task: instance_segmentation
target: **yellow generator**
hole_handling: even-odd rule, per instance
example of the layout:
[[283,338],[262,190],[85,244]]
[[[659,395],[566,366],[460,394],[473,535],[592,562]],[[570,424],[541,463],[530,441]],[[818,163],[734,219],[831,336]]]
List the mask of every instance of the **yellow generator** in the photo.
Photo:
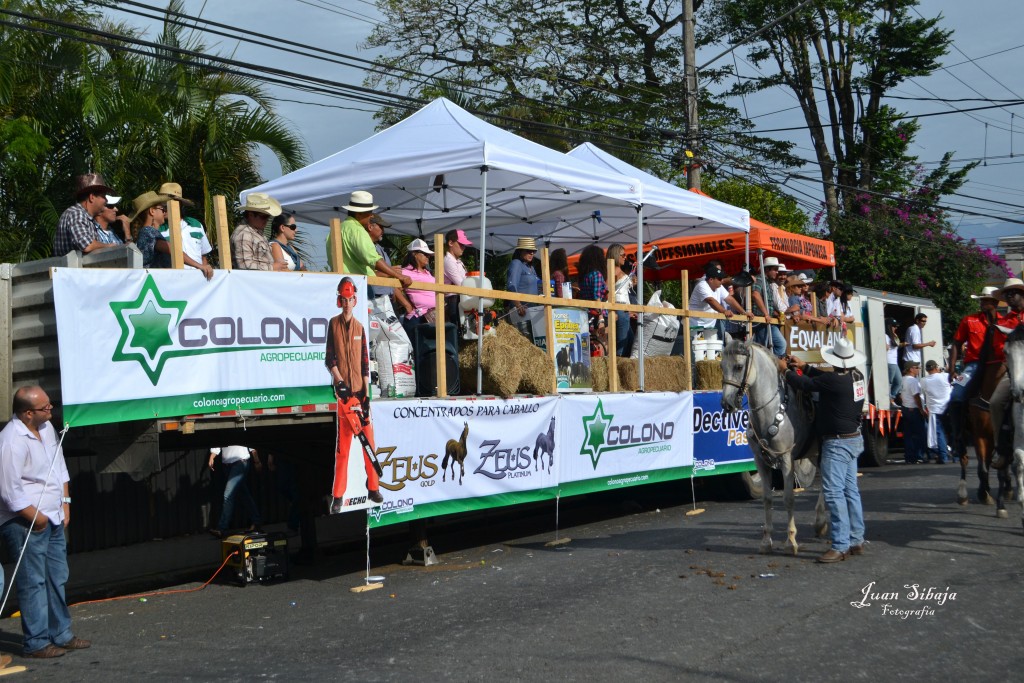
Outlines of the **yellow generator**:
[[288,576],[288,546],[286,534],[278,532],[269,533],[252,533],[232,535],[222,540],[222,561],[232,556],[225,566],[225,571],[231,571],[230,575],[243,586],[253,582],[265,583],[277,579],[286,580]]

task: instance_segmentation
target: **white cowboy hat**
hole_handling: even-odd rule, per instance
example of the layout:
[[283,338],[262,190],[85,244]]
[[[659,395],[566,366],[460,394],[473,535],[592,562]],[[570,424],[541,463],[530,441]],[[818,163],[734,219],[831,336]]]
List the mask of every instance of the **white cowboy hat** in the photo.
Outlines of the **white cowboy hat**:
[[279,216],[282,212],[282,208],[279,202],[268,195],[264,193],[253,192],[246,196],[245,204],[239,209],[243,212],[250,211],[267,215],[273,217]]
[[779,272],[782,273],[791,272],[788,268],[784,263],[780,263],[779,266]]
[[358,213],[371,212],[379,208],[374,202],[372,194],[367,191],[355,191],[351,193],[349,204],[342,207],[344,210]]
[[1011,289],[1020,289],[1024,290],[1024,281],[1017,277],[1008,277],[1001,287],[992,293],[992,296],[1001,301],[1006,301],[1006,290]]
[[820,352],[823,359],[831,365],[840,368],[852,368],[862,364],[867,360],[865,354],[855,349],[852,343],[845,338],[839,338],[832,347],[822,347]]
[[763,268],[775,267],[780,268],[784,265],[779,262],[778,258],[772,256],[764,259],[763,264]]
[[998,290],[998,288],[994,286],[984,286],[980,295],[970,295],[971,298],[976,300],[989,298],[996,299],[996,293]]
[[434,253],[423,239],[414,239],[407,247],[407,252],[421,252],[429,255]]

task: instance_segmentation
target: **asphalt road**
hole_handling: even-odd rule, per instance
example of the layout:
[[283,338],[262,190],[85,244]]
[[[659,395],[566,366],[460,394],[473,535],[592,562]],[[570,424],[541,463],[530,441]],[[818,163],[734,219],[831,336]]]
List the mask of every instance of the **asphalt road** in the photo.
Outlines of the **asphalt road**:
[[[688,517],[679,491],[670,486],[563,506],[560,532],[554,530],[554,510],[518,521],[513,513],[497,523],[474,522],[438,530],[431,538],[442,564],[427,569],[390,564],[405,554],[396,546],[375,548],[373,573],[386,576],[384,589],[355,594],[349,589],[363,583],[363,557],[339,553],[279,584],[239,587],[215,583],[201,591],[105,602],[72,608],[76,634],[94,640],[93,648],[50,661],[14,660],[30,668],[10,681],[350,680],[355,681],[477,680],[656,681],[1011,680],[1024,659],[1019,645],[1024,545],[1019,504],[1013,503],[1009,520],[996,519],[993,507],[954,503],[957,466],[892,465],[864,471],[861,483],[867,519],[868,554],[831,566],[813,562],[829,546],[811,536],[816,489],[798,495],[799,556],[757,555],[762,515],[760,502],[702,502],[703,513]],[[0,621],[0,647],[17,653],[20,628],[15,620]],[[781,548],[785,513],[776,512],[776,548]],[[571,537],[569,544],[555,548],[544,545],[556,537]]]

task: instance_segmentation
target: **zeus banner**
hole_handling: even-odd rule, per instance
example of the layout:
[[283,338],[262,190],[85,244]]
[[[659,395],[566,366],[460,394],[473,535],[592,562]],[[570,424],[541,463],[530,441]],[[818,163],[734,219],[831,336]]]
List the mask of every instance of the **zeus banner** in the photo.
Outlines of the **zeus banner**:
[[560,477],[563,494],[571,495],[680,478],[689,475],[693,459],[693,393],[675,393],[612,394],[585,396],[562,396],[560,405],[561,435],[561,450]]
[[[132,270],[54,269],[53,278],[65,422],[75,426],[246,409],[267,408],[334,402],[333,380],[325,365],[330,319],[340,314],[339,274],[300,274],[218,270],[210,282],[193,270]],[[367,327],[366,282],[364,277],[349,276],[348,301],[354,318]]]
[[385,502],[370,511],[370,525],[381,526],[420,518],[554,498],[558,475],[560,446],[558,442],[560,431],[557,418],[559,400],[555,397],[477,400],[454,400],[436,399],[387,401],[374,405],[373,425],[376,436],[376,457],[383,468],[379,490]]

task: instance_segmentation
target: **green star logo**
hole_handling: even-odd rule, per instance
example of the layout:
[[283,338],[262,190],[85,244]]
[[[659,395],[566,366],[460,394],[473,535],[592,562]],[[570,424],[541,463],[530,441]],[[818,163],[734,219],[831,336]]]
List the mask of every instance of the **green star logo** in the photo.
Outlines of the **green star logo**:
[[152,275],[148,275],[139,294],[132,302],[111,302],[110,306],[120,327],[121,334],[112,358],[113,361],[138,361],[155,387],[158,383],[166,360],[173,355],[169,351],[174,345],[171,333],[181,319],[188,301],[166,301],[157,288]]
[[604,413],[602,402],[600,398],[594,412],[591,416],[582,418],[585,438],[580,453],[590,456],[594,469],[596,470],[605,442],[605,433],[614,416]]

